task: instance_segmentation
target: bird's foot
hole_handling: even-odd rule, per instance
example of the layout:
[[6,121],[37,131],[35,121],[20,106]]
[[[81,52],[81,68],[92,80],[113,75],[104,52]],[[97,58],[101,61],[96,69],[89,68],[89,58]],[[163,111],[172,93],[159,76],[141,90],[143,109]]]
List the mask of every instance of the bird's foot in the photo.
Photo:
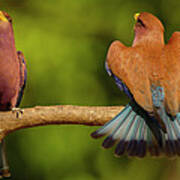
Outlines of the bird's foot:
[[15,113],[16,114],[16,118],[20,118],[21,116],[24,112],[24,110],[20,108],[12,108],[12,113],[14,114]]

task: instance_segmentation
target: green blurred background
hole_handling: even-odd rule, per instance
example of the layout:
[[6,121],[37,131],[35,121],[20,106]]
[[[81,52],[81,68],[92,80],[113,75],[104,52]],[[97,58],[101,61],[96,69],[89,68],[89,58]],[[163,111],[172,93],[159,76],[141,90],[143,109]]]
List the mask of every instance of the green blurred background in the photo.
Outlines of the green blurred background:
[[[118,89],[113,81],[106,73],[104,67],[105,58],[108,46],[113,40],[118,39],[127,45],[131,44],[133,37],[133,16],[135,12],[147,11],[152,13],[159,17],[165,25],[166,33],[166,40],[169,38],[173,31],[178,30],[180,19],[180,1],[174,0],[141,0],[137,1],[133,0],[80,0],[76,1],[70,0],[2,0],[0,3],[1,9],[7,11],[13,18],[13,22],[17,49],[23,51],[27,59],[28,75],[27,87],[21,107],[28,107],[38,105],[51,105],[62,104],[85,105],[124,105],[129,101]],[[165,159],[153,159],[149,157],[142,160],[124,157],[116,159],[113,155],[113,149],[109,150],[103,150],[100,146],[102,140],[93,140],[89,135],[97,127],[90,127],[71,125],[64,125],[62,126],[53,126],[39,127],[28,129],[18,131],[9,135],[7,145],[8,155],[13,179],[20,180],[54,180],[58,179],[67,180],[143,180],[157,180],[180,179],[180,164],[177,159],[171,160]]]

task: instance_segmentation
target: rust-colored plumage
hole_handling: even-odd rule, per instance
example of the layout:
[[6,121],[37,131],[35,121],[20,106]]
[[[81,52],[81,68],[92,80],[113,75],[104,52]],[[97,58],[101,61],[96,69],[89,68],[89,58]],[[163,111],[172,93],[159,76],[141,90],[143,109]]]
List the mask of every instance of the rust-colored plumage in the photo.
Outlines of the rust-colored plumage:
[[180,73],[179,69],[180,65],[180,32],[175,32],[172,36],[167,44],[164,43],[164,27],[158,18],[146,12],[135,15],[136,23],[134,28],[135,36],[132,47],[126,47],[119,41],[113,42],[108,50],[106,66],[108,70],[115,79],[117,84],[120,86],[126,87],[126,89],[120,88],[127,94],[131,94],[131,102],[125,108],[124,112],[122,112],[110,122],[103,127],[92,134],[95,138],[109,134],[102,145],[106,148],[108,148],[117,143],[116,151],[115,152],[117,156],[126,153],[131,156],[135,156],[144,157],[148,151],[152,156],[157,156],[165,154],[171,156],[180,155],[180,141],[179,143],[180,134]]
[[[25,88],[26,76],[26,67],[24,58],[23,54],[19,51],[17,52],[15,47],[15,43],[12,25],[12,20],[10,16],[5,12],[0,11],[0,110],[3,111],[12,110],[16,109],[19,105],[23,94],[24,86]],[[0,178],[2,177],[6,177],[10,176],[9,169],[6,158],[5,154],[4,143],[4,139],[0,144]]]

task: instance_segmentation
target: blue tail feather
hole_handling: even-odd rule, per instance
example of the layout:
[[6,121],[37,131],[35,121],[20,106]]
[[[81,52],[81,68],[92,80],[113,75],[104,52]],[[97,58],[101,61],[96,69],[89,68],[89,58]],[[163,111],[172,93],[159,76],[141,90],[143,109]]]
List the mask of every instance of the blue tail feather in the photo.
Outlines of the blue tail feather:
[[129,122],[127,123],[132,124],[130,123],[132,122],[127,120],[131,117],[130,115],[132,112],[131,108],[127,108],[125,112],[124,110],[124,114],[122,114],[122,121],[121,118],[120,119],[118,115],[119,121],[119,122],[112,132],[111,133],[104,141],[102,146],[105,148],[109,148],[113,146],[117,140],[119,136],[123,136],[125,134],[129,132],[124,128],[123,130],[122,127],[124,127],[125,123]]
[[146,127],[144,120],[142,119],[140,119],[144,122],[141,122],[141,124],[139,136],[138,147],[137,148],[138,150],[136,155],[139,157],[144,157],[146,153],[146,149],[145,134],[145,125]]
[[176,155],[176,148],[175,141],[177,138],[174,132],[175,130],[173,127],[172,123],[174,123],[169,121],[170,122],[166,123],[167,125],[167,129],[168,133],[167,131],[168,136],[168,140],[166,141],[169,141],[171,154],[172,156]]
[[129,135],[132,135],[128,137],[130,138],[127,138],[128,143],[129,142],[127,146],[127,152],[129,156],[133,156],[135,151],[134,148],[135,150],[137,142],[136,137],[136,135],[138,131],[140,123],[140,116],[137,115],[135,116],[134,129],[132,127],[129,133]]
[[[130,104],[124,108],[122,112],[121,112],[112,120],[104,125],[104,126],[93,133],[92,132],[92,137],[96,138],[108,135],[108,137],[104,140],[103,144],[102,144],[104,148],[108,148],[112,147],[117,142],[117,146],[115,150],[115,154],[118,156],[122,155],[127,152],[130,156],[134,156],[143,157],[145,156],[147,150],[146,149],[147,144],[152,144],[152,136],[148,135],[148,134],[152,133],[141,115],[138,114]],[[147,135],[148,136],[149,138],[147,143],[147,139]]]
[[172,121],[169,117],[166,123],[167,130],[167,134],[165,134],[165,146],[164,151],[165,149],[165,153],[167,156],[171,156],[180,155],[180,130],[179,132],[180,128],[180,120],[178,116]]
[[[123,128],[121,133],[121,135],[119,131],[119,135],[118,133],[117,135],[118,131],[116,132],[116,136],[114,136],[114,138],[119,139],[121,139],[117,146],[115,150],[115,154],[119,156],[124,153],[126,146],[130,145],[129,144],[129,140],[128,142],[129,136],[130,135],[131,137],[131,130],[134,125],[135,119],[136,121],[136,116],[133,116],[133,113],[131,113],[131,117],[130,115],[128,126],[124,130],[123,132]],[[122,139],[121,137],[122,135]]]
[[142,157],[143,157],[146,152],[144,151],[146,151],[145,148],[145,144],[143,143],[144,141],[144,134],[145,136],[144,132],[144,128],[143,130],[144,124],[144,120],[143,122],[141,118],[140,121],[139,130],[136,132],[138,132],[136,137],[137,141],[135,149],[135,156]]
[[[133,112],[129,112],[125,118],[126,118],[126,122],[125,120],[123,126],[120,127],[116,129],[115,130],[114,134],[113,132],[112,135],[114,139],[119,139],[117,138],[122,137],[124,140],[128,135],[129,131],[133,125],[135,117],[134,119],[134,116],[135,114]],[[122,128],[123,127],[125,128]]]
[[176,146],[177,154],[180,155],[180,133],[178,129],[180,129],[180,127],[178,121],[179,120],[175,121],[174,120],[173,127],[174,131],[176,135],[177,139],[174,141]]
[[124,120],[125,122],[125,118],[123,117],[127,117],[126,116],[129,112],[132,109],[128,106],[126,106],[119,114],[110,121],[105,124],[105,125],[96,131],[91,134],[92,137],[95,138],[99,138],[103,136],[111,133],[117,126],[119,127]]
[[115,155],[120,156],[126,154],[130,156],[143,157],[148,153],[152,156],[158,156],[165,155],[169,157],[176,156],[180,156],[180,112],[176,117],[173,122],[169,116],[165,122],[166,128],[166,133],[162,131],[160,126],[153,119],[141,114],[141,110],[133,107],[132,104],[128,104],[118,115],[109,122],[104,125],[103,127],[92,133],[92,137],[97,138],[107,135],[107,137],[103,143],[103,147],[108,148],[112,147],[116,142],[117,144],[115,151]]

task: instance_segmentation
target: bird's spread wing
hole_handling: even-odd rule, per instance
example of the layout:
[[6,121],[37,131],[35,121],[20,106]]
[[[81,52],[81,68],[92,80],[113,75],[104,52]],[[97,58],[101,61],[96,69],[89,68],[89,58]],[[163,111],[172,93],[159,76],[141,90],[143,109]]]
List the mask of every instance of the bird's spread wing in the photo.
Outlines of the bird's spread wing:
[[180,32],[174,32],[168,43],[165,47],[163,52],[162,59],[164,74],[164,78],[162,81],[163,86],[165,91],[165,103],[167,108],[167,112],[171,115],[174,116],[179,112],[180,98]]
[[17,51],[17,55],[19,60],[20,70],[20,86],[19,93],[16,105],[16,107],[18,107],[21,101],[23,95],[24,89],[26,85],[27,76],[27,72],[25,58],[22,52],[21,51]]
[[117,41],[116,41],[111,44],[107,56],[107,62],[108,66],[112,73],[116,81],[116,83],[120,86],[121,90],[124,83],[131,95],[133,93],[133,97],[138,104],[142,107],[149,112],[153,112],[152,103],[152,98],[151,94],[149,81],[148,76],[148,69],[145,58],[140,54],[144,54],[142,52],[138,52],[141,50],[128,47],[124,46],[121,42]]

